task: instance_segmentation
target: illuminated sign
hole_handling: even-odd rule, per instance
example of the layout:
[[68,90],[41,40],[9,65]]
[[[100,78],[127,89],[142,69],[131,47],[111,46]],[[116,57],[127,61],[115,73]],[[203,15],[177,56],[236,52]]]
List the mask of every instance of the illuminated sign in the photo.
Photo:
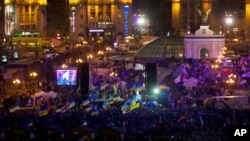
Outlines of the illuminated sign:
[[104,30],[102,29],[90,29],[89,32],[104,32]]

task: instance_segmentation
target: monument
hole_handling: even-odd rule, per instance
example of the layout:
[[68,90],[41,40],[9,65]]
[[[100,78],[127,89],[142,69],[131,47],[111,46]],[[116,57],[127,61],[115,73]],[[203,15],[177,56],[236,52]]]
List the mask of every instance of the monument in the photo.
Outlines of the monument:
[[199,14],[201,17],[201,24],[203,25],[207,25],[207,22],[209,14],[211,10],[211,9],[206,10],[208,11],[201,11],[199,8],[198,10]]
[[[187,31],[188,34],[184,36],[185,48],[185,58],[202,59],[202,60],[207,59],[216,59],[219,55],[223,48],[225,43],[225,38],[224,34],[218,34],[213,31],[208,27],[210,27],[208,23],[208,17],[211,10],[210,9],[204,12],[203,12],[200,10],[198,10],[199,13],[201,17],[201,23],[200,27],[194,34],[190,34],[190,31]],[[222,32],[217,32],[220,33]]]

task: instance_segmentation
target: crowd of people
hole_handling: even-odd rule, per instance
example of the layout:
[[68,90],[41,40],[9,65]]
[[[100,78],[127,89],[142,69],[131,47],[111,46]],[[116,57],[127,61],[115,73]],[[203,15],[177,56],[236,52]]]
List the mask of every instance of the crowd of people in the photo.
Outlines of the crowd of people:
[[[236,120],[232,120],[232,112],[224,109],[206,109],[198,108],[173,110],[163,107],[141,107],[126,114],[122,113],[119,107],[113,107],[106,110],[101,110],[98,114],[93,116],[80,108],[75,108],[63,113],[57,113],[55,112],[43,117],[39,117],[36,110],[20,110],[10,114],[6,111],[1,111],[0,121],[1,125],[1,132],[6,132],[4,139],[7,140],[40,140],[38,139],[47,140],[71,140],[76,139],[69,131],[74,128],[81,127],[84,129],[90,129],[91,135],[85,133],[84,135],[78,136],[78,140],[85,136],[91,140],[124,140],[133,141],[142,140],[146,141],[157,140],[170,140],[174,141],[193,140],[198,141],[207,140],[211,141],[224,140],[222,141],[229,140],[230,136],[230,127],[233,123],[242,125],[249,124],[250,111],[248,110],[237,111],[237,116]],[[34,134],[33,136],[24,136],[20,133],[14,134],[13,130],[18,127],[25,131]],[[46,129],[53,128],[52,124],[57,126],[56,130],[57,134],[49,135],[51,133],[41,134],[41,131]],[[101,135],[100,131],[107,126],[115,130],[107,130],[105,135]],[[118,136],[114,133],[121,134]],[[111,138],[108,134],[112,134]]]
[[[121,104],[117,103],[112,105],[107,109],[100,109],[98,113],[94,115],[89,112],[79,103],[74,107],[63,113],[51,111],[45,116],[39,116],[37,109],[21,109],[10,113],[8,109],[11,104],[1,108],[0,121],[1,128],[0,131],[0,139],[5,140],[91,140],[109,140],[146,141],[160,140],[181,141],[201,141],[205,140],[214,141],[221,140],[223,141],[230,140],[231,133],[229,128],[233,125],[244,125],[249,124],[250,118],[250,110],[246,109],[236,110],[235,119],[232,115],[232,109],[207,109],[203,107],[202,102],[198,103],[201,97],[217,95],[219,93],[224,94],[225,90],[223,78],[218,76],[211,67],[209,61],[193,60],[188,60],[179,64],[173,74],[169,75],[163,83],[167,88],[163,90],[165,95],[167,95],[166,103],[162,104],[162,100],[155,106],[146,106],[141,100],[141,106],[125,114],[121,109]],[[17,96],[11,96],[7,98],[2,98],[3,103],[14,103],[17,98],[20,104],[24,105],[30,95],[21,95]],[[191,77],[197,78],[198,83],[190,89],[186,89],[184,85],[185,81]],[[135,92],[129,92],[123,89],[119,91],[118,95],[122,97],[126,95],[135,94]],[[98,92],[99,96],[111,91],[103,90]],[[180,75],[181,77],[180,81],[176,82],[173,80]],[[85,132],[81,132],[77,128],[81,128]],[[72,130],[76,132],[71,133]]]

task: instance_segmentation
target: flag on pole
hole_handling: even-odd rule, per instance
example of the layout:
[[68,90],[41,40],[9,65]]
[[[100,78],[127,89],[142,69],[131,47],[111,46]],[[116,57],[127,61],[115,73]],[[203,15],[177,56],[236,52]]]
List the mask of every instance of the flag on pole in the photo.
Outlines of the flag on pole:
[[69,108],[73,108],[76,104],[75,105],[75,100],[73,99],[72,98],[69,102]]
[[36,101],[43,101],[44,99],[42,95],[36,97]]
[[19,110],[20,106],[19,108],[19,103],[17,102],[9,108],[9,112],[12,113],[18,110]]
[[28,107],[32,107],[33,105],[33,98],[31,97],[27,100],[26,105]]
[[110,84],[106,83],[102,83],[104,84],[101,84],[101,90],[105,90]]
[[43,103],[38,113],[40,117],[41,116],[44,116],[48,114],[48,105],[46,101],[44,102]]
[[94,116],[99,114],[99,111],[92,111],[91,114],[91,116]]
[[87,107],[90,103],[90,101],[91,100],[87,99],[83,101],[82,104],[83,107]]
[[175,84],[176,83],[179,83],[180,81],[180,75],[174,79]]
[[102,108],[105,110],[107,110],[109,106],[110,105],[109,100],[105,100],[102,105]]
[[92,105],[91,104],[85,108],[86,113],[87,112],[90,112],[92,109]]
[[65,112],[70,109],[74,107],[75,106],[75,102],[72,98],[70,101],[66,103],[61,112],[63,112],[61,113]]

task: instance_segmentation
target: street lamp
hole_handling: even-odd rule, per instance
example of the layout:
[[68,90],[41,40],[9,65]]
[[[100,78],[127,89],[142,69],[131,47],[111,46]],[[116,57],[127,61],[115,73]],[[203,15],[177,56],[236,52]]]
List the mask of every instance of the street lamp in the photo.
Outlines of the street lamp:
[[83,60],[80,58],[76,60],[76,62],[77,64],[82,63],[83,63]]
[[233,118],[235,121],[235,97],[233,89],[233,85],[235,84],[235,81],[237,77],[235,74],[232,74],[228,75],[228,77],[226,81],[227,84],[232,86],[231,89],[231,93],[233,96],[234,100],[233,113]]
[[104,52],[100,50],[96,53],[99,55],[100,55],[103,62],[104,65],[104,63],[103,56]]
[[145,25],[146,19],[145,20],[145,15],[144,14],[140,14],[138,15],[137,24],[137,35],[140,40],[142,34],[142,30]]
[[230,30],[230,26],[233,22],[232,16],[230,14],[229,17],[228,15],[226,19],[226,23],[228,26],[228,32],[227,30],[228,34]]
[[[80,58],[76,60],[76,62],[78,66],[78,72],[79,70],[78,74],[79,72],[79,76],[81,76],[81,65],[83,62],[84,61]],[[79,85],[77,89],[79,96],[81,93],[81,78],[82,77],[78,77],[78,85]]]
[[87,59],[88,63],[90,60],[91,58],[92,60],[93,56],[94,55],[90,54],[88,56],[87,54]]
[[109,54],[112,50],[112,48],[110,47],[106,47],[107,57],[107,62],[109,65]]
[[[36,78],[38,74],[36,72],[32,72],[29,74],[32,79],[35,79]],[[33,83],[31,83],[31,88],[33,88]]]
[[18,85],[21,83],[20,79],[14,79],[13,82],[13,84],[17,86],[18,89]]
[[38,74],[35,72],[31,72],[30,75],[30,77],[35,78],[36,78]]
[[232,15],[227,15],[226,18],[226,23],[228,28],[227,31],[229,42],[230,44],[230,26],[232,25],[233,21]]
[[88,43],[88,42],[84,40],[83,42],[83,46],[86,47],[86,46]]
[[67,64],[62,64],[62,66],[61,66],[63,69],[68,68]]

